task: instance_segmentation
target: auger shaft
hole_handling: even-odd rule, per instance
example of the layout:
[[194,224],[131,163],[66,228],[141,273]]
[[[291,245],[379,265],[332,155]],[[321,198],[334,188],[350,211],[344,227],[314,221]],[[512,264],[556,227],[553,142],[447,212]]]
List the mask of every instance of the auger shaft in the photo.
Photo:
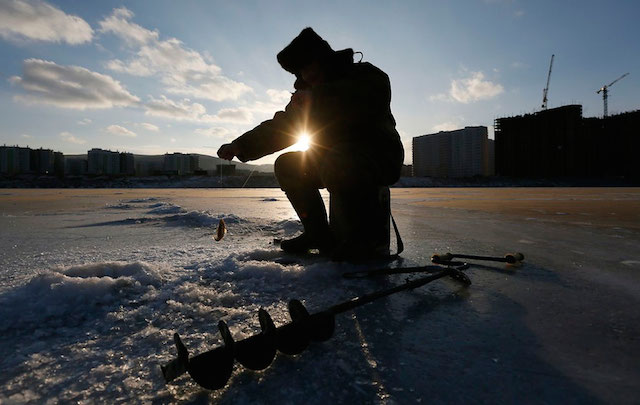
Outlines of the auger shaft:
[[[384,275],[392,275],[412,273],[436,273],[444,270],[443,266],[437,265],[426,265],[424,266],[419,266],[395,268],[388,268],[344,273],[342,277],[349,279],[365,278]],[[457,270],[464,270],[469,268],[468,264],[460,262],[448,262],[445,264],[452,266]]]
[[325,311],[337,314],[348,311],[371,302],[380,298],[388,296],[398,292],[417,288],[436,280],[447,276],[451,276],[467,285],[471,283],[469,279],[459,270],[451,268],[446,268],[435,274],[408,281],[403,284],[394,287],[358,297],[333,306]]

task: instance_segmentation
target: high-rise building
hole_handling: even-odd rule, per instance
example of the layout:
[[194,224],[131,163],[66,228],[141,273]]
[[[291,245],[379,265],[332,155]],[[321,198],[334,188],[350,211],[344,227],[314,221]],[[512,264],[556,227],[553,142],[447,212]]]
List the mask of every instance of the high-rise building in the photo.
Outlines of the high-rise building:
[[51,175],[64,176],[64,155],[60,152],[54,152],[53,150],[40,148],[38,149],[32,149],[28,147],[12,147],[2,146],[0,149],[0,173],[7,174],[24,174]]
[[66,175],[78,176],[79,175],[86,175],[88,172],[88,163],[87,159],[81,156],[75,156],[71,157],[65,157],[64,164],[64,171]]
[[0,146],[0,173],[5,174],[15,174],[28,173],[31,169],[31,149],[27,147],[11,146],[5,146]]
[[120,153],[111,151],[94,148],[88,151],[88,174],[93,175],[117,175],[121,174],[120,167]]
[[55,159],[53,150],[40,148],[38,149],[30,151],[30,161],[31,171],[37,174],[43,174],[54,175],[54,169]]
[[164,171],[174,173],[178,175],[187,175],[192,174],[199,169],[199,156],[195,154],[171,153],[164,154],[164,163],[163,167]]
[[443,131],[413,138],[412,148],[413,158],[413,175],[420,177],[438,177],[457,178],[490,175],[489,150],[487,127],[479,126],[450,131]]
[[147,176],[159,174],[163,172],[164,156],[160,155],[150,156],[145,156],[137,155],[135,161],[135,170],[136,176]]
[[494,176],[496,172],[495,171],[495,141],[492,139],[488,139],[488,175],[490,176]]
[[134,159],[134,155],[131,153],[126,153],[124,152],[119,154],[120,162],[120,174],[128,176],[134,176],[136,173],[136,171]]

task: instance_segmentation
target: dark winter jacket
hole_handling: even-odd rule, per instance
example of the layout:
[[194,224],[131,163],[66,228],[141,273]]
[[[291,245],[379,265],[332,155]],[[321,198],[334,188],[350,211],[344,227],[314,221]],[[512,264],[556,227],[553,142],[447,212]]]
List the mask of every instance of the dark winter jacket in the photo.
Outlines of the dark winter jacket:
[[342,151],[347,150],[364,155],[380,165],[376,171],[383,174],[381,183],[390,184],[398,180],[404,157],[404,152],[390,108],[391,94],[389,77],[381,70],[369,63],[353,63],[353,53],[351,52],[347,63],[322,84],[314,86],[311,90],[311,103],[308,111],[293,107],[291,103],[282,111],[277,112],[272,119],[263,122],[255,128],[245,133],[233,142],[240,150],[238,157],[243,162],[257,159],[285,148],[297,142],[300,132],[306,132],[312,135],[312,145],[308,153],[331,153],[332,148],[339,147]]

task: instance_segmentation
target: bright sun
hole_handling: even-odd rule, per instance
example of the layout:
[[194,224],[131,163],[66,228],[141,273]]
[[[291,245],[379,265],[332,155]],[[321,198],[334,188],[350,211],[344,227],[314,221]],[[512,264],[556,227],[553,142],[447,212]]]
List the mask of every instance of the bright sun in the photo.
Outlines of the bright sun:
[[305,151],[309,148],[310,144],[310,138],[308,134],[306,133],[302,133],[299,135],[299,139],[297,143],[293,145],[294,150],[299,151]]

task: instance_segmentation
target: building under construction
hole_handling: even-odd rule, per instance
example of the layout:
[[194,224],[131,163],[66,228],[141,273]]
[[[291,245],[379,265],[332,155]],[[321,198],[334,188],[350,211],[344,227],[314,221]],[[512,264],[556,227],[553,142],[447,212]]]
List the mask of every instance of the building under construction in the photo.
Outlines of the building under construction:
[[599,118],[582,118],[582,105],[569,105],[520,116],[495,119],[495,157],[496,173],[502,176],[536,178],[567,177],[613,177],[640,178],[640,160],[636,157],[640,147],[640,110]]

